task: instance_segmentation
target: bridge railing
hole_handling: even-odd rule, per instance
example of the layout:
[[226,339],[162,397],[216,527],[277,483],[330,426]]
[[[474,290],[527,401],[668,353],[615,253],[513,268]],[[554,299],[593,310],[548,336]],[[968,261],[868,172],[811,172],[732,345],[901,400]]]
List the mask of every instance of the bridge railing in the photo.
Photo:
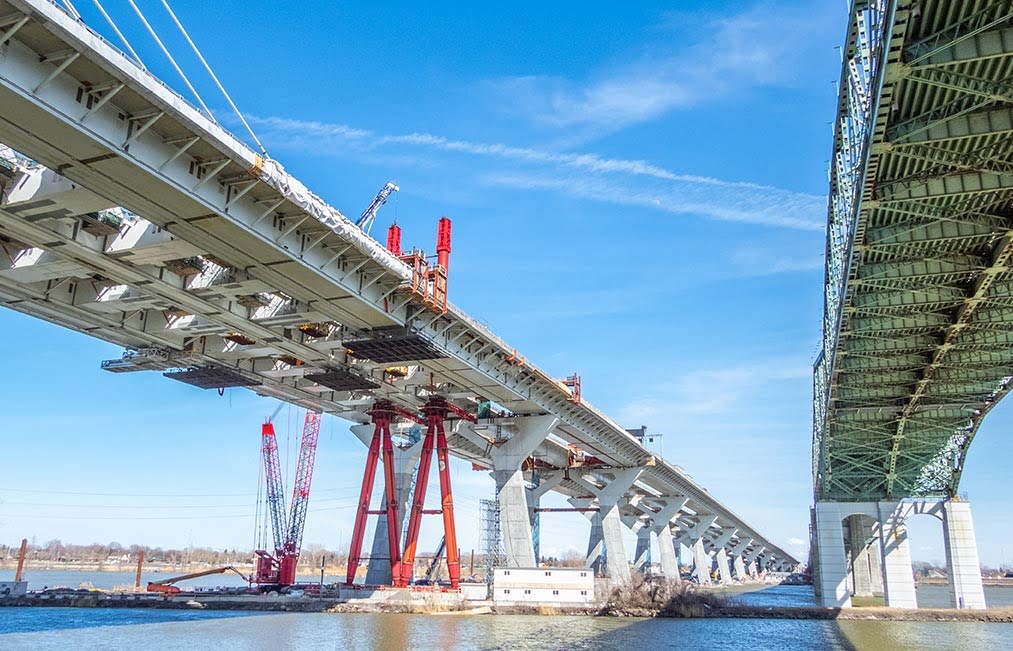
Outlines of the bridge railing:
[[833,375],[841,329],[846,325],[844,308],[864,183],[882,83],[896,0],[853,0],[848,32],[843,49],[838,111],[834,137],[834,150],[829,169],[830,191],[828,201],[828,215],[822,348],[814,366],[813,479],[815,496],[820,497],[827,474],[825,448]]

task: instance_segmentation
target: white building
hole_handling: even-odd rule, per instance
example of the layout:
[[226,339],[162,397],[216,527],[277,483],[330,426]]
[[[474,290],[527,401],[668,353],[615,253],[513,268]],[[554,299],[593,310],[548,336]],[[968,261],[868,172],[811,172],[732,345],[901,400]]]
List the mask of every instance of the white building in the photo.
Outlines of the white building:
[[531,605],[580,606],[593,604],[595,600],[594,579],[593,571],[585,568],[497,568],[494,573],[493,590],[493,602],[498,605]]

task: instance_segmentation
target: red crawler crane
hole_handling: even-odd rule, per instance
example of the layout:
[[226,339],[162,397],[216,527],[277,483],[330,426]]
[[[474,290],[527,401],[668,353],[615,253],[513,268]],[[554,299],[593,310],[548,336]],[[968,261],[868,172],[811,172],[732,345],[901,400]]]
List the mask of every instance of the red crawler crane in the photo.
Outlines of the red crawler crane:
[[320,426],[320,414],[307,410],[304,426],[290,510],[291,514],[287,524],[283,501],[283,489],[277,441],[272,423],[268,420],[262,427],[262,451],[267,487],[266,494],[275,547],[274,556],[265,550],[256,550],[257,559],[256,572],[251,582],[264,586],[290,586],[295,584],[296,568],[300,552],[307,511]]

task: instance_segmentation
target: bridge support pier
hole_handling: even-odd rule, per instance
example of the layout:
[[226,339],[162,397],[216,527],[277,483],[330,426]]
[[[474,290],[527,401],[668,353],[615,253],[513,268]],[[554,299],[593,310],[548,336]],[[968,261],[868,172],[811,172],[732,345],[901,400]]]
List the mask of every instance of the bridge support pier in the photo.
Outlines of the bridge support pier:
[[955,608],[984,609],[986,605],[982,583],[978,552],[969,502],[949,500],[943,504],[942,514],[948,574],[950,578],[951,590],[951,606]]
[[645,526],[641,526],[636,532],[637,536],[637,541],[634,558],[634,568],[645,576],[649,576],[652,570],[651,547],[651,530]]
[[744,553],[743,558],[745,565],[747,575],[751,578],[754,579],[758,578],[757,558],[763,553],[765,548],[761,545],[754,545],[753,549]]
[[673,498],[664,504],[664,506],[651,516],[651,521],[658,544],[661,569],[662,573],[667,581],[677,583],[681,582],[679,563],[679,551],[680,543],[676,541],[672,534],[671,525],[672,521],[681,510],[688,503],[688,498]]
[[589,544],[589,562],[596,544],[598,535],[604,547],[605,567],[612,584],[625,584],[630,582],[631,574],[624,543],[623,525],[620,514],[620,501],[624,494],[633,484],[642,471],[642,468],[620,468],[595,473],[607,483],[601,486],[583,477],[570,477],[578,481],[596,495],[599,511],[592,519],[592,529]]
[[868,597],[879,596],[883,595],[883,587],[881,569],[881,559],[878,541],[878,527],[874,525],[870,519],[861,515],[852,515],[847,518],[848,524],[851,576],[853,581],[852,590],[853,596]]
[[740,582],[745,581],[747,577],[743,555],[744,555],[748,546],[752,543],[752,539],[748,538],[741,538],[733,548],[728,552],[732,560],[734,574],[734,578]]
[[[398,504],[397,511],[398,516],[397,531],[402,531],[408,508],[412,479],[422,446],[420,440],[407,447],[393,446],[394,472]],[[365,580],[365,585],[392,585],[393,577],[389,556],[389,537],[386,512],[378,515]],[[368,447],[373,435],[374,425],[355,425],[350,428],[354,435]]]
[[714,557],[717,565],[719,578],[722,584],[725,585],[732,583],[732,579],[728,553],[726,547],[737,531],[734,527],[728,527],[723,529],[721,534],[713,541],[712,545],[714,549]]
[[883,572],[884,598],[886,607],[905,608],[917,608],[917,604],[910,553],[910,546],[904,516],[897,502],[882,502],[878,504],[880,511],[880,538]]
[[720,580],[723,585],[727,585],[732,583],[731,569],[729,563],[729,558],[726,551],[723,547],[716,550],[715,555],[715,560],[717,564]]
[[[606,566],[607,552],[605,546],[601,523],[600,512],[584,510],[584,514],[591,524],[589,535],[585,564],[593,573],[597,577],[604,577],[607,572]],[[568,502],[576,509],[587,509],[592,508],[593,499],[588,498],[568,498]]]
[[[985,603],[980,574],[980,570],[969,504],[956,500],[913,500],[909,501],[859,502],[817,502],[815,509],[816,539],[816,568],[814,579],[818,584],[822,604],[826,606],[850,607],[852,593],[859,595],[875,594],[881,585],[885,603],[888,607],[916,608],[917,604],[906,525],[906,519],[919,513],[938,517],[943,522],[948,568],[951,579],[953,607],[962,608],[985,608]],[[851,563],[846,556],[843,519],[848,520]]]
[[506,567],[529,568],[537,567],[534,548],[527,490],[522,471],[523,463],[545,439],[548,434],[558,421],[554,416],[534,416],[515,419],[512,424],[516,427],[516,433],[504,442],[492,448],[493,475],[498,493],[501,532],[505,557]]
[[661,567],[661,570],[666,579],[677,583],[681,581],[679,569],[679,556],[676,550],[676,546],[680,543],[675,542],[668,522],[666,521],[663,525],[658,528],[656,534],[658,542]]
[[541,497],[561,483],[564,478],[564,471],[557,470],[546,473],[538,473],[538,484],[527,489],[527,501],[529,512],[529,520],[532,532],[534,554],[536,566],[540,563],[540,549],[538,532],[540,519],[540,513],[535,510],[539,507]]
[[735,578],[741,582],[745,581],[747,578],[744,561],[741,555],[733,556],[733,566]]
[[713,561],[705,549],[702,536],[696,540],[692,545],[692,549],[694,560],[694,565],[693,574],[699,585],[712,585],[711,574],[713,565]]

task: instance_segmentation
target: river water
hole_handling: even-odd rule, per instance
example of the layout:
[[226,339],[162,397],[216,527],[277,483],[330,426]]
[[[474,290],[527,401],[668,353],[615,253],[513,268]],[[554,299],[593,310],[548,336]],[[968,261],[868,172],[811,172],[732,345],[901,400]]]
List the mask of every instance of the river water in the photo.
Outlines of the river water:
[[758,651],[799,649],[978,650],[1012,648],[1013,625],[1005,624],[786,620],[704,619],[695,620],[526,616],[441,616],[374,614],[258,614],[222,612],[110,609],[0,608],[0,650],[97,650],[118,649],[171,650],[302,651],[358,649],[499,649],[515,651],[550,649],[584,650],[605,649],[749,649]]
[[[974,650],[1013,649],[1013,624],[735,619],[701,619],[693,620],[543,616],[440,616],[381,614],[306,614],[114,609],[0,608],[0,651],[15,650],[112,649],[175,650],[302,651],[371,648],[386,649],[499,649],[510,650],[559,649],[576,650],[609,649],[742,649],[782,651],[801,649]],[[778,586],[728,595],[740,604],[786,606],[814,605],[811,588],[804,586]],[[80,572],[62,577],[33,571],[33,576],[48,585],[78,586],[83,580],[103,588],[132,582],[132,574],[82,577]],[[923,586],[919,591],[920,600],[946,602],[946,586]],[[1008,605],[1013,593],[1009,588],[986,589],[991,606]]]

